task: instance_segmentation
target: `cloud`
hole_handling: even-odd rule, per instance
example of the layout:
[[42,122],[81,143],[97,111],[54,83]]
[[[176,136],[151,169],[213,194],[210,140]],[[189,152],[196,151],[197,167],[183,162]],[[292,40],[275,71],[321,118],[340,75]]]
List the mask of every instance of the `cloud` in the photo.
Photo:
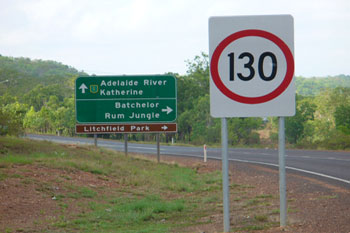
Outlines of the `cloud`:
[[[0,11],[0,53],[4,55],[17,56],[24,56],[43,59],[53,59],[74,66],[78,69],[108,71],[119,73],[140,73],[147,72],[160,73],[170,71],[174,72],[185,73],[186,66],[184,61],[208,50],[208,16],[220,15],[293,14],[295,21],[295,34],[296,66],[297,74],[310,76],[314,75],[342,73],[350,73],[350,67],[342,65],[350,62],[348,57],[342,51],[350,51],[350,32],[345,27],[350,23],[350,0],[296,0],[292,1],[278,0],[215,0],[108,0],[15,0],[7,1],[3,2]],[[343,62],[334,63],[335,57]],[[138,60],[137,67],[134,60]]]

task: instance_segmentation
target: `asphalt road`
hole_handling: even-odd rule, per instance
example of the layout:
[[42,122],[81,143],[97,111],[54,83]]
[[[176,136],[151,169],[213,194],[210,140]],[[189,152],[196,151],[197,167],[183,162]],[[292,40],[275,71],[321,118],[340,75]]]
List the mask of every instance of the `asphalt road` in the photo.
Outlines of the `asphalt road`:
[[[332,184],[350,188],[350,152],[317,151],[309,150],[286,150],[286,168],[287,172],[296,172],[306,176],[311,176],[325,181]],[[271,149],[253,149],[229,148],[229,160],[232,161],[259,164],[263,166],[272,166],[278,168],[278,151]],[[187,156],[203,158],[203,148],[199,147],[169,146],[160,146],[160,154],[167,155]],[[72,144],[76,143],[85,144],[93,144],[94,140],[90,138],[76,138],[29,134],[27,137],[38,140],[44,140]],[[155,144],[146,144],[128,143],[128,152],[132,152],[144,154],[157,154],[157,149]],[[98,146],[104,147],[120,151],[124,151],[124,142],[120,142],[109,140],[104,140],[98,139]],[[221,159],[221,148],[208,148],[207,153],[208,159]]]

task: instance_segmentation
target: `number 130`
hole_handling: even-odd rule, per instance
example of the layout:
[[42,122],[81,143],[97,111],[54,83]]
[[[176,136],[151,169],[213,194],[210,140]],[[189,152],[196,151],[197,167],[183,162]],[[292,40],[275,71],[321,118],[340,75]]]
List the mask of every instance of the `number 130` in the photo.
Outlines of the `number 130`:
[[[258,72],[261,79],[265,81],[270,81],[274,79],[276,75],[277,71],[277,59],[275,55],[271,52],[265,52],[260,55],[258,62]],[[255,70],[252,65],[253,65],[254,61],[254,57],[251,53],[247,52],[242,52],[238,57],[238,59],[243,59],[246,57],[248,58],[248,62],[244,64],[244,68],[248,69],[249,73],[249,74],[245,76],[241,73],[237,73],[237,77],[243,81],[248,81],[254,78],[255,74]],[[233,52],[228,54],[229,60],[229,79],[230,81],[234,81],[235,77],[235,73],[234,69],[235,59],[234,53]],[[272,62],[272,70],[270,75],[268,76],[265,75],[263,66],[266,57],[270,58]]]

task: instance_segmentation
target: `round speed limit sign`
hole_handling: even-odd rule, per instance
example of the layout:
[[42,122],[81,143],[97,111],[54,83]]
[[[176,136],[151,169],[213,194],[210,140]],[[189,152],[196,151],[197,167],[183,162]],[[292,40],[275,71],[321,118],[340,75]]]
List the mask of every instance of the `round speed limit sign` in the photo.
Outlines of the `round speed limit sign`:
[[293,42],[293,18],[289,15],[279,15],[275,16],[251,16],[229,17],[213,17],[209,19],[210,70],[211,79],[210,84],[211,115],[215,117],[241,117],[274,116],[290,116],[295,114],[295,91],[293,79],[294,73]]

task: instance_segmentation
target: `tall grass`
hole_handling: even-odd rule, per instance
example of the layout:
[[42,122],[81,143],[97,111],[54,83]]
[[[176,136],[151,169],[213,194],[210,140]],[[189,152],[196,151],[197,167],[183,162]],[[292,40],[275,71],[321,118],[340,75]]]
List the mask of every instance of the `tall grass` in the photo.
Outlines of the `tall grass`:
[[88,232],[93,232],[98,229],[99,232],[167,232],[172,224],[171,223],[172,219],[168,224],[169,219],[180,216],[182,211],[186,208],[183,200],[166,201],[155,195],[150,195],[141,199],[121,198],[115,199],[104,205],[94,203],[90,203],[92,211],[66,224],[64,227],[73,228],[79,231]]
[[[64,231],[93,232],[168,232],[175,227],[193,224],[207,212],[208,205],[216,206],[215,199],[203,206],[198,205],[205,203],[204,199],[208,196],[217,196],[221,186],[221,175],[219,171],[208,174],[197,174],[196,170],[179,166],[175,164],[159,164],[146,160],[125,156],[124,154],[89,146],[79,146],[59,145],[51,143],[34,141],[23,139],[4,137],[0,137],[0,167],[6,168],[15,165],[23,165],[27,164],[44,166],[73,172],[77,170],[88,172],[103,179],[114,181],[120,185],[120,189],[112,190],[105,188],[82,187],[65,184],[62,188],[68,190],[64,193],[57,193],[53,190],[47,190],[40,187],[36,190],[54,197],[58,205],[66,207],[61,211],[67,210],[73,201],[86,208],[89,199],[88,210],[74,215],[66,213],[54,223],[54,228]],[[39,181],[28,178],[33,184],[42,185]],[[0,171],[0,179],[7,179],[6,175]],[[194,194],[198,192],[198,197],[185,198]],[[45,187],[52,187],[45,183]]]

